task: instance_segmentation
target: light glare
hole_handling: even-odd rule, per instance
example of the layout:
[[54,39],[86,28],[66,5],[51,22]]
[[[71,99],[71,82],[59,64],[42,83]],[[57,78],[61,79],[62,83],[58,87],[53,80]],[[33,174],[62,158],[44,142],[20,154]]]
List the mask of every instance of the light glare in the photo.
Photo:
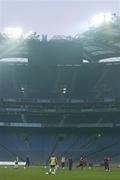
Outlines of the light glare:
[[112,14],[108,12],[109,13],[101,13],[92,17],[91,22],[92,25],[94,26],[98,26],[102,24],[103,23],[108,23],[112,21]]
[[18,39],[22,36],[23,32],[23,29],[20,27],[6,27],[4,30],[4,32],[9,38]]

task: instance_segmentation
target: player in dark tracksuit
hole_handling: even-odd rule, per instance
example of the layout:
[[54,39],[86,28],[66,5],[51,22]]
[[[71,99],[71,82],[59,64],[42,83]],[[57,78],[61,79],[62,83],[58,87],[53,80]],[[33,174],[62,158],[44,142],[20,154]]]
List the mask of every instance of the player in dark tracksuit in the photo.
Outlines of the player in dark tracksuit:
[[26,162],[25,167],[29,167],[30,165],[30,160],[28,155],[26,158]]
[[71,155],[68,159],[68,163],[69,171],[71,171],[72,170],[73,162],[72,156]]

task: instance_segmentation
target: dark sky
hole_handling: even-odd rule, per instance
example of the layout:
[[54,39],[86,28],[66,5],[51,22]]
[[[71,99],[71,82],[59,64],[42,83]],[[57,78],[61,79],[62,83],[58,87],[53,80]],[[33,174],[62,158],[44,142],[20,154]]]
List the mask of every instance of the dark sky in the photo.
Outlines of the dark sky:
[[51,35],[60,34],[71,35],[76,34],[81,31],[84,27],[85,22],[87,23],[90,17],[98,13],[103,12],[109,12],[107,11],[115,12],[120,15],[119,9],[120,11],[120,0],[0,0],[0,30],[2,31],[3,28],[7,26],[19,26],[23,27],[25,31],[27,31],[32,30],[37,32],[40,34],[47,34],[51,36]]

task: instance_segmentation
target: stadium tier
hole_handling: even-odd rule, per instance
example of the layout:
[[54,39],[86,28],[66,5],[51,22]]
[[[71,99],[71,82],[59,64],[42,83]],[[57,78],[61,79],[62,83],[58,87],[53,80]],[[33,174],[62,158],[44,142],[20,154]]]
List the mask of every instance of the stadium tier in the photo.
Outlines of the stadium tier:
[[106,98],[110,99],[115,98],[119,98],[120,96],[119,75],[120,77],[120,64],[82,64],[78,66],[73,65],[64,66],[40,67],[25,65],[16,64],[0,63],[0,98],[24,98],[57,99],[79,99],[83,100],[88,99],[95,99]]

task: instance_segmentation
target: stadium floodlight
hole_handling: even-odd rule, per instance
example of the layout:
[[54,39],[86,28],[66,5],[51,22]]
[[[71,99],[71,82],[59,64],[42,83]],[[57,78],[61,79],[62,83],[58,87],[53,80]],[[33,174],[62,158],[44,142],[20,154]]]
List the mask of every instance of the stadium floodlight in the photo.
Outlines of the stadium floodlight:
[[18,39],[22,36],[23,32],[23,29],[20,27],[7,27],[4,29],[4,33],[10,38],[14,39]]
[[91,24],[94,26],[98,26],[102,24],[103,23],[108,23],[112,21],[112,13],[108,12],[106,13],[101,13],[92,17],[91,20]]
[[62,92],[64,95],[67,91],[67,88],[64,87],[62,90]]

